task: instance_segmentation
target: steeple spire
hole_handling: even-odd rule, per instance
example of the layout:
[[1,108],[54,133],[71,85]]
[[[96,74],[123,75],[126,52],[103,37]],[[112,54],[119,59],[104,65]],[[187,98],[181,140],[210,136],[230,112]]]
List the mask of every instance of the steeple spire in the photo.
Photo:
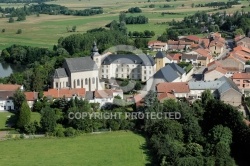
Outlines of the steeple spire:
[[98,53],[98,49],[95,41],[93,42],[92,53]]

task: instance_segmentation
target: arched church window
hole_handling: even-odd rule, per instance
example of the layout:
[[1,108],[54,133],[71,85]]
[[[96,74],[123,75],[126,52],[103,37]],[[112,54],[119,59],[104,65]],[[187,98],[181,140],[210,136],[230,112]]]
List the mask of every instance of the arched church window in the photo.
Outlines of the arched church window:
[[77,86],[80,86],[80,80],[78,78],[77,82]]
[[85,81],[85,85],[89,84],[88,83],[88,79],[86,77]]
[[92,80],[92,84],[95,84],[95,78],[93,76]]

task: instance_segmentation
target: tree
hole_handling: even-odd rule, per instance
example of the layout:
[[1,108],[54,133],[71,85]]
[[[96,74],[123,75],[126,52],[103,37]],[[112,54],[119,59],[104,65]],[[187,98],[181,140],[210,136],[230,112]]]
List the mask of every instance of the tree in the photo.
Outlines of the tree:
[[24,129],[24,127],[30,123],[31,116],[31,112],[29,107],[26,101],[24,101],[21,106],[21,107],[17,123],[17,127],[20,129]]
[[243,30],[240,28],[239,28],[235,30],[234,33],[235,37],[237,35],[244,35],[245,34]]
[[210,100],[214,99],[214,97],[211,92],[211,91],[207,89],[202,93],[201,98],[202,104],[205,106],[208,102]]
[[13,17],[10,17],[9,19],[9,23],[13,23],[14,21]]
[[20,109],[23,103],[26,102],[26,98],[25,95],[22,90],[18,89],[18,91],[17,89],[13,95],[13,100],[14,106],[16,111],[20,111]]
[[22,33],[22,29],[18,29],[16,33],[17,34],[21,34]]
[[54,131],[57,124],[56,121],[57,123],[57,116],[54,110],[55,109],[53,109],[48,106],[46,106],[46,107],[42,109],[41,114],[42,115],[41,118],[41,123],[40,121],[43,130],[46,132],[52,132]]
[[76,26],[73,26],[72,28],[72,32],[76,32]]
[[126,22],[126,14],[123,12],[121,12],[119,16],[119,22],[121,23],[122,22]]
[[5,29],[2,29],[2,33],[6,32],[5,31]]

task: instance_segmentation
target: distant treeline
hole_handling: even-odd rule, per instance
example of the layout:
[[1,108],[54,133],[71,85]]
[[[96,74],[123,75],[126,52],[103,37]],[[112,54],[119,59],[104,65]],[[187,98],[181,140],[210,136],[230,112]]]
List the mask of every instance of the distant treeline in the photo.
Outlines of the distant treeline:
[[22,8],[13,8],[15,7],[7,8],[1,8],[0,6],[0,12],[5,14],[9,14],[10,17],[15,17],[19,15],[20,15],[20,13],[27,15],[30,15],[36,13],[45,14],[56,15],[60,14],[67,15],[86,16],[94,15],[103,13],[103,9],[100,7],[94,7],[89,9],[79,10],[71,10],[64,6],[53,4],[46,4],[42,3],[40,4],[31,5],[27,6],[27,5]]
[[136,17],[131,16],[127,17],[126,18],[125,20],[126,24],[144,24],[148,23],[148,18],[144,16],[140,15],[141,16],[134,16]]
[[130,13],[141,13],[143,11],[138,7],[131,7],[133,8],[129,8],[128,11]]
[[199,4],[195,6],[197,7],[226,7],[231,8],[233,4],[234,5],[238,5],[241,4],[239,1],[235,0],[236,1],[222,2],[212,2],[204,4]]
[[0,0],[0,3],[41,3],[46,2],[53,1],[55,0]]

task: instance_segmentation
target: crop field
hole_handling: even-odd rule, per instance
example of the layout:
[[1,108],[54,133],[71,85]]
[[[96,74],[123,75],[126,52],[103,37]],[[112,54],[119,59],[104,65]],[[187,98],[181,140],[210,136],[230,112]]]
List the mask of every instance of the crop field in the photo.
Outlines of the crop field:
[[112,133],[91,134],[87,134],[75,137],[76,138],[47,138],[27,140],[14,140],[4,141],[0,142],[1,152],[0,161],[0,165],[9,166],[17,166],[30,165],[34,166],[43,165],[64,166],[73,165],[96,166],[116,166],[120,165],[125,166],[143,166],[149,163],[147,157],[146,152],[143,147],[145,143],[145,139],[141,136],[130,132],[110,132]]
[[[146,0],[100,0],[59,0],[55,1],[47,2],[49,4],[56,4],[65,6],[71,9],[80,10],[92,7],[103,7],[104,13],[100,15],[88,16],[76,16],[54,15],[46,15],[40,14],[39,18],[35,15],[27,16],[25,21],[10,23],[8,23],[8,18],[0,18],[0,30],[5,29],[4,33],[0,32],[0,50],[1,50],[13,44],[20,44],[41,47],[52,48],[57,42],[60,37],[66,37],[74,32],[67,32],[67,27],[70,28],[76,26],[77,33],[83,33],[90,29],[103,27],[113,20],[118,20],[119,13],[122,11],[126,11],[132,7],[139,7],[142,9],[142,13],[130,14],[126,14],[135,16],[139,15],[143,15],[149,18],[149,24],[139,24],[127,25],[128,31],[139,31],[150,30],[155,31],[155,38],[163,33],[168,28],[168,24],[160,24],[174,20],[182,20],[185,16],[193,14],[198,11],[206,11],[213,12],[226,11],[224,10],[218,10],[214,11],[214,8],[204,7],[192,7],[192,5],[203,4],[208,2],[204,0],[180,0],[167,2],[164,0],[152,0],[149,2]],[[228,12],[232,12],[239,10],[250,11],[249,2],[245,1],[241,1],[242,5],[236,5],[231,8],[225,10]],[[11,3],[5,4],[1,2],[0,7],[22,7],[24,4]],[[172,12],[177,14],[169,14],[161,15],[162,12]],[[162,8],[166,4],[173,6],[169,8]],[[18,29],[22,29],[22,34],[16,34]],[[155,4],[154,8],[149,7],[150,4]],[[220,0],[220,2],[226,1],[228,0]],[[245,9],[240,7],[245,6]]]

